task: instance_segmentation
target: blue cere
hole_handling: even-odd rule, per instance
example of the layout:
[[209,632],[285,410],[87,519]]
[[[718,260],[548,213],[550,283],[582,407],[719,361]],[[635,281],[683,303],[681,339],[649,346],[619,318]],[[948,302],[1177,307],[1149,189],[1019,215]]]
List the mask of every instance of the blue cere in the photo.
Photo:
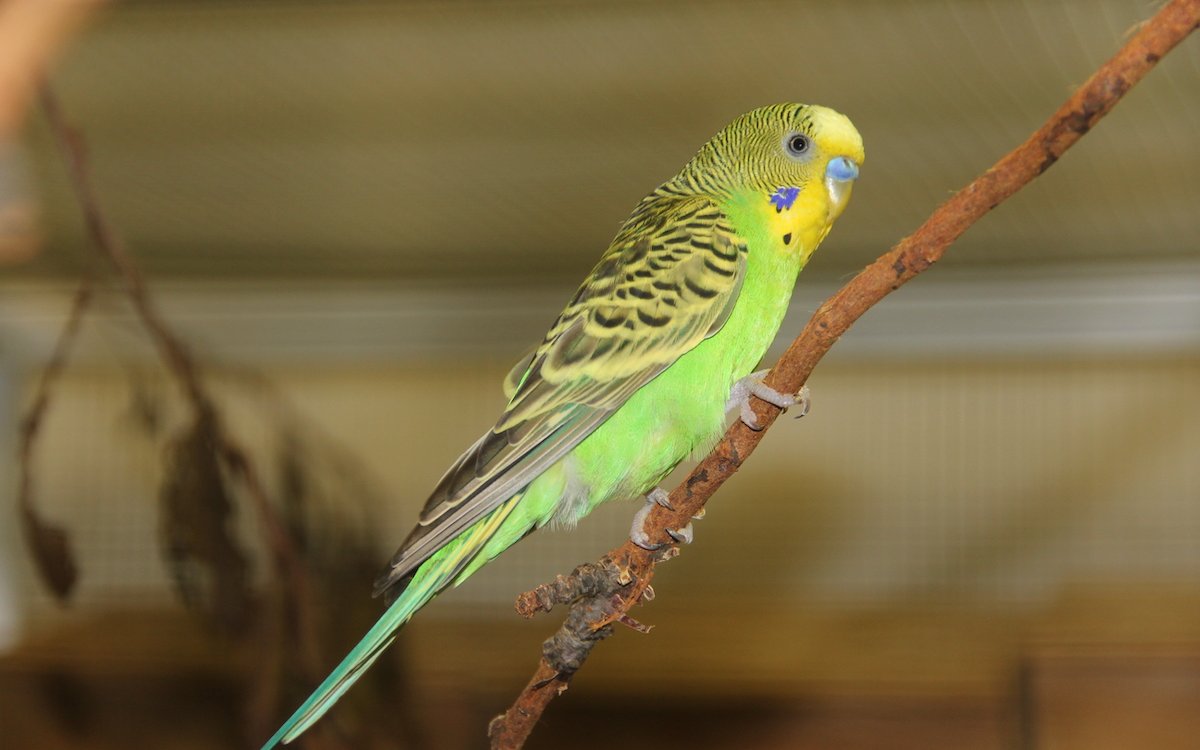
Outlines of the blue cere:
[[859,173],[859,167],[854,161],[848,158],[839,156],[832,159],[827,163],[826,173],[828,177],[838,181],[851,181],[857,178]]

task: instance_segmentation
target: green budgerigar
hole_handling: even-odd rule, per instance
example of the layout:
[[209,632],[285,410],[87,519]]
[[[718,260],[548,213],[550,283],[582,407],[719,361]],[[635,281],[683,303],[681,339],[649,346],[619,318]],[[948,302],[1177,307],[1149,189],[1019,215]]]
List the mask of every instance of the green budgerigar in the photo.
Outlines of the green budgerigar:
[[[505,387],[509,400],[498,421],[451,466],[429,497],[417,524],[376,583],[376,594],[385,593],[389,608],[361,641],[267,743],[265,749],[295,739],[323,715],[385,650],[412,615],[445,588],[458,584],[531,531],[552,522],[570,527],[607,499],[647,497],[647,502],[666,500],[657,484],[687,456],[708,451],[721,436],[731,409],[753,427],[750,394],[786,408],[795,398],[768,389],[754,370],[780,327],[798,274],[845,207],[865,154],[861,137],[847,117],[826,107],[787,103],[752,110],[722,129],[675,175],[642,199],[535,351],[514,369]],[[645,512],[636,516],[631,536],[641,546],[655,546],[641,527]],[[690,527],[671,533],[677,541],[690,539]]]

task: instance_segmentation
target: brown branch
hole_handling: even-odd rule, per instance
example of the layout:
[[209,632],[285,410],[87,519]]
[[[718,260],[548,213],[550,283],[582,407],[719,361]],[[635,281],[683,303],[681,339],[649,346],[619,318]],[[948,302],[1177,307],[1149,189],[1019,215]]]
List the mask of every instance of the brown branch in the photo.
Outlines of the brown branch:
[[208,421],[216,438],[217,455],[229,472],[241,482],[254,505],[278,575],[292,600],[300,648],[300,661],[307,673],[319,678],[321,668],[315,599],[306,564],[287,527],[269,498],[259,472],[244,450],[225,430],[214,402],[202,379],[200,368],[184,343],[172,330],[155,305],[141,273],[102,210],[91,179],[89,164],[81,138],[70,127],[53,92],[44,86],[41,92],[43,109],[68,168],[71,184],[83,214],[89,235],[96,250],[114,270],[138,317],[148,332],[165,364],[180,386],[198,421]]
[[[1200,25],[1200,0],[1172,0],[1139,30],[1110,60],[1098,69],[1032,136],[938,208],[920,228],[873,262],[820,307],[769,374],[765,382],[782,392],[798,392],[822,357],[859,317],[890,293],[937,262],[953,242],[976,221],[1054,164],[1069,147],[1089,131],[1161,58]],[[599,586],[599,594],[577,599],[563,628],[587,648],[570,656],[571,668],[565,670],[551,638],[532,679],[506,713],[494,719],[489,729],[492,750],[520,748],[550,702],[568,687],[570,677],[614,622],[621,621],[647,591],[660,553],[649,552],[628,542],[608,553],[598,565],[612,570],[614,586]],[[714,449],[669,496],[673,511],[656,505],[644,526],[652,540],[673,543],[664,530],[681,527],[702,510],[707,500],[743,463],[781,412],[760,400],[754,409],[763,430],[753,431],[736,421]],[[543,598],[533,591],[518,600],[518,610],[529,616],[537,609],[528,606],[530,597],[540,603]],[[572,584],[566,580],[554,587],[569,592]]]
[[33,400],[20,423],[18,441],[19,480],[17,502],[23,534],[35,558],[37,569],[44,582],[61,602],[68,598],[77,580],[78,570],[65,528],[45,522],[36,507],[34,497],[35,474],[33,464],[34,448],[51,401],[53,389],[66,366],[68,357],[94,293],[94,275],[88,271],[75,292],[67,319],[46,365],[42,371]]
[[68,168],[71,185],[83,214],[87,230],[95,248],[116,272],[120,283],[168,368],[180,383],[188,400],[197,412],[205,413],[213,411],[213,402],[200,381],[199,369],[182,341],[170,329],[154,304],[141,273],[103,212],[91,179],[89,162],[82,139],[69,125],[57,99],[47,86],[41,90],[42,103],[48,122]]

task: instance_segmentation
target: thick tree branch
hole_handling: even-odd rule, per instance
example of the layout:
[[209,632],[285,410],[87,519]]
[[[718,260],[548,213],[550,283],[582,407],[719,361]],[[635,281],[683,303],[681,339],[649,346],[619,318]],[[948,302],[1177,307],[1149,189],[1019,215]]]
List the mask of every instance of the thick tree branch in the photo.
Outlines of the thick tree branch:
[[[822,357],[859,317],[890,293],[937,262],[953,242],[976,221],[1053,165],[1062,154],[1097,123],[1161,58],[1200,25],[1200,0],[1172,0],[1134,34],[1115,56],[1094,73],[1032,136],[938,208],[922,226],[872,263],[820,307],[769,374],[765,382],[781,392],[798,392]],[[593,566],[581,566],[580,571],[608,570],[611,581],[591,581],[582,590],[569,578],[520,597],[517,610],[527,617],[574,592],[578,594],[565,624],[547,644],[535,674],[507,712],[494,720],[489,728],[492,750],[520,748],[552,699],[567,689],[570,678],[597,642],[647,594],[656,563],[663,557],[626,542]],[[763,430],[755,432],[736,421],[716,447],[669,496],[673,511],[656,505],[644,526],[652,540],[673,544],[664,529],[681,527],[702,510],[709,497],[740,467],[781,412],[760,400],[754,408]],[[569,659],[559,649],[561,643],[570,643]]]

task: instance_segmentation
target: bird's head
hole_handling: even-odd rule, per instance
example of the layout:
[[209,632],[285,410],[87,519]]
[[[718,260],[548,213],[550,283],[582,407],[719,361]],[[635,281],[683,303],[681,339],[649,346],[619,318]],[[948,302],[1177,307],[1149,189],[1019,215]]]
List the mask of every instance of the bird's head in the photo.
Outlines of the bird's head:
[[732,196],[759,193],[780,211],[790,210],[799,199],[810,209],[823,212],[830,224],[840,215],[845,206],[865,155],[861,136],[848,118],[840,113],[822,106],[786,103],[758,108],[739,117],[714,136],[686,166],[680,177],[692,185],[719,195]]

